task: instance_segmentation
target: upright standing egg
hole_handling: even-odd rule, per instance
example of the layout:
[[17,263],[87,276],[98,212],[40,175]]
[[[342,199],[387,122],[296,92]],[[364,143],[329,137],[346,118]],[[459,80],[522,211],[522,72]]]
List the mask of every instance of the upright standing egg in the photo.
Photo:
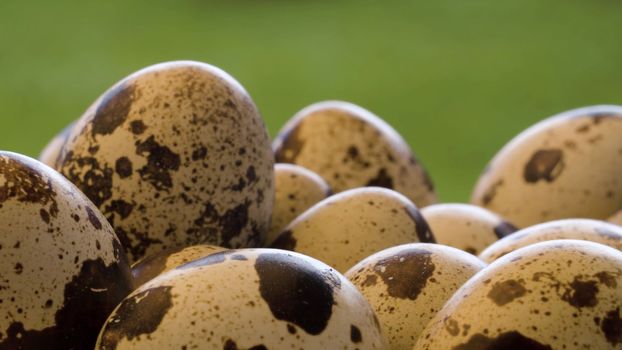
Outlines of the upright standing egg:
[[488,208],[520,227],[524,227],[557,219],[577,217],[603,220],[622,206],[622,136],[622,106],[594,106],[569,111],[549,118],[529,128],[517,136],[497,153],[479,179],[471,199],[472,203]]
[[54,170],[31,158],[7,152],[0,152],[0,349],[21,349],[25,350],[46,349],[92,349],[100,329],[109,313],[131,290],[130,272],[124,252],[112,228],[93,204],[74,186]]
[[394,129],[381,119],[365,109],[349,103],[336,101],[328,101],[314,104],[298,112],[283,128],[275,138],[273,146],[277,162],[298,164],[315,172],[327,181],[335,193],[356,187],[375,186],[393,189],[405,195],[418,206],[422,207],[435,202],[436,198],[431,182],[425,170],[415,157],[408,145]]
[[115,85],[93,104],[76,124],[62,152],[57,168],[83,191],[103,212],[115,229],[132,261],[168,248],[205,243],[230,247],[260,246],[263,242],[269,223],[274,193],[273,172],[273,157],[266,129],[255,105],[243,87],[229,75],[218,68],[199,62],[180,61],[154,65],[129,76]]

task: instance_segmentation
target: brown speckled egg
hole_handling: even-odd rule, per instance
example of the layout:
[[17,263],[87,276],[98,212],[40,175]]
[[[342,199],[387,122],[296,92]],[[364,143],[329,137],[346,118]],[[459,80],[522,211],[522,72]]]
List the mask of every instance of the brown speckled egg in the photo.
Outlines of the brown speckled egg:
[[608,218],[607,220],[608,222],[622,226],[622,210],[621,210],[616,213]]
[[432,184],[425,170],[415,157],[408,145],[394,129],[381,119],[365,109],[347,102],[327,101],[314,104],[298,112],[283,128],[276,137],[273,143],[276,161],[280,163],[294,163],[314,171],[327,181],[335,193],[353,188],[367,186],[377,186],[393,189],[403,194],[420,207],[434,203],[436,199]]
[[143,258],[136,262],[131,267],[134,289],[156,277],[174,268],[194,260],[216,253],[226,250],[226,248],[210,245],[196,245],[180,248],[171,248]]
[[381,327],[393,350],[411,350],[423,329],[449,298],[472,276],[487,265],[472,255],[451,247],[438,244],[414,243],[390,248],[374,254],[360,262],[344,274],[361,292],[371,304],[380,322]]
[[272,244],[273,248],[292,250],[321,260],[339,271],[344,272],[366,257],[381,250],[401,244],[421,242],[434,243],[434,238],[427,224],[413,203],[402,195],[394,191],[377,187],[367,187],[349,190],[332,196],[318,203],[293,221],[277,238]]
[[510,234],[516,230],[513,225],[505,221],[500,217],[486,209],[472,205],[455,203],[457,204],[438,204],[429,206],[421,209],[421,213],[433,232],[437,243],[454,247],[475,255],[497,240]]
[[538,243],[518,250],[494,262],[474,276],[459,289],[427,326],[414,349],[419,350],[473,350],[477,349],[494,350],[527,349],[531,350],[586,349],[598,350],[619,349],[622,345],[622,320],[620,312],[622,308],[622,252],[594,242],[571,240],[558,240]]
[[74,122],[67,126],[52,139],[44,148],[39,156],[39,160],[45,164],[51,167],[55,167],[56,162],[57,162],[63,146],[68,138],[73,127],[75,123]]
[[131,291],[131,279],[129,267],[122,248],[112,228],[93,204],[74,186],[56,171],[33,159],[9,152],[0,152],[0,349],[93,349],[100,328],[114,307]]
[[552,220],[577,217],[603,220],[621,207],[622,199],[622,143],[622,106],[595,106],[572,110],[552,117],[534,125],[511,140],[493,159],[480,177],[471,199],[472,203],[485,207],[499,214],[520,228]]
[[83,191],[100,209],[111,223],[128,253],[131,261],[170,248],[204,243],[229,247],[259,246],[263,244],[269,223],[274,195],[273,158],[266,129],[255,105],[243,87],[229,75],[218,68],[199,62],[180,61],[160,64],[146,68],[122,80],[95,102],[76,124],[63,150],[57,168]]
[[600,243],[622,251],[622,227],[617,226],[603,221],[587,219],[563,219],[540,224],[528,227],[500,240],[483,250],[479,256],[484,261],[489,263],[517,249],[536,243],[544,241],[565,239],[584,240]]
[[331,195],[331,190],[329,185],[318,175],[303,167],[291,164],[275,164],[275,197],[270,228],[266,242],[268,243],[274,240],[283,229],[292,221],[306,210],[318,202]]
[[217,253],[181,266],[152,280],[135,291],[123,301],[111,315],[102,330],[96,348],[100,350],[185,349],[370,349],[387,349],[372,309],[367,301],[347,279],[328,266],[314,259],[295,253],[271,249],[243,249]]

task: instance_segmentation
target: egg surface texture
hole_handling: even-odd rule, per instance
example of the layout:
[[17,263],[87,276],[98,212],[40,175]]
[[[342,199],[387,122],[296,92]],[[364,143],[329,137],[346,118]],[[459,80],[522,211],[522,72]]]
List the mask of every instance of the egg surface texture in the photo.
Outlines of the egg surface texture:
[[150,281],[128,296],[111,315],[102,330],[96,349],[134,349],[302,349],[387,349],[370,305],[350,282],[330,267],[316,260],[296,253],[270,249],[242,249],[217,253],[174,269]]
[[149,256],[138,261],[131,266],[134,287],[136,288],[163,273],[189,262],[206,256],[212,254],[226,250],[226,248],[209,245],[197,245],[180,248],[171,248]]
[[159,64],[144,69],[124,79],[109,90],[81,117],[66,144],[57,167],[64,175],[78,186],[100,209],[111,223],[129,255],[130,261],[170,248],[204,243],[229,247],[259,246],[263,244],[269,223],[274,194],[273,159],[266,129],[255,105],[242,86],[225,72],[208,64],[182,61]]
[[296,251],[320,260],[340,271],[344,272],[366,257],[381,250],[401,244],[421,242],[434,242],[434,237],[427,224],[413,203],[405,197],[395,191],[376,187],[368,187],[349,190],[330,197],[320,202],[305,212],[290,224],[271,245],[274,248]]
[[472,205],[447,203],[449,204],[436,204],[421,209],[421,213],[433,232],[437,243],[454,247],[472,254],[476,255],[482,250],[499,239],[504,237],[514,232],[516,228],[499,216],[483,208]]
[[276,161],[280,163],[292,163],[300,165],[317,173],[327,181],[335,193],[353,188],[367,186],[376,186],[393,189],[403,194],[420,207],[434,203],[437,199],[431,182],[426,171],[417,160],[408,145],[394,129],[381,119],[365,109],[350,103],[337,101],[327,101],[314,104],[298,112],[283,128],[276,137],[273,143]]
[[495,156],[479,179],[471,199],[473,204],[486,207],[521,228],[543,222],[566,218],[589,218],[603,220],[622,207],[622,136],[622,106],[594,106],[569,111],[552,117],[534,125],[515,137]]
[[0,153],[0,349],[92,349],[100,329],[109,314],[123,298],[131,292],[131,280],[129,267],[120,243],[116,237],[112,228],[93,204],[68,181],[54,170],[31,158],[7,152]]
[[622,348],[621,310],[622,306],[622,253],[612,248],[593,242],[573,240],[558,240],[540,243],[517,250],[494,262],[473,277],[461,287],[427,326],[414,349],[420,350],[429,349],[455,350],[470,349],[492,350],[501,349],[533,349],[537,350],[582,349],[605,350]]
[[75,123],[71,123],[71,124],[67,126],[52,139],[44,148],[39,156],[39,160],[50,167],[54,167],[57,162],[63,146],[68,138]]
[[266,242],[270,242],[274,240],[283,229],[292,221],[306,210],[318,202],[331,195],[331,190],[329,185],[318,175],[300,166],[289,164],[275,164],[275,199],[272,214],[271,225]]
[[585,240],[600,243],[622,251],[622,227],[617,226],[600,220],[582,219],[563,219],[549,222],[528,227],[496,242],[482,251],[479,257],[484,261],[489,263],[515,250],[535,243],[552,240],[566,239]]
[[361,292],[371,304],[379,320],[384,333],[392,349],[411,350],[423,329],[449,298],[473,275],[485,267],[484,263],[472,255],[451,247],[438,244],[414,243],[390,248],[372,255],[351,268],[345,275]]

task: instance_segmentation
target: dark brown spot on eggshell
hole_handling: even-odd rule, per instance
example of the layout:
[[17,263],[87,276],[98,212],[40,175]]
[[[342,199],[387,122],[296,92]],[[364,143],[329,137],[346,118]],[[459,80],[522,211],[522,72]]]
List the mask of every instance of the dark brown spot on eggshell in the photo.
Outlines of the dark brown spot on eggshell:
[[95,213],[93,209],[86,205],[85,210],[86,210],[89,221],[94,228],[100,231],[103,227],[101,222],[98,217]]
[[148,289],[143,291],[123,300],[115,312],[103,327],[100,347],[103,349],[108,349],[112,350],[116,349],[119,342],[124,339],[132,340],[140,336],[152,333],[156,330],[164,317],[173,304],[171,291],[172,287],[166,286],[161,286]]
[[131,85],[120,84],[108,92],[102,99],[95,113],[92,123],[92,136],[112,134],[126,119],[132,104],[133,96],[135,92],[135,87]]
[[274,152],[275,156],[275,162],[280,163],[295,163],[298,156],[301,152],[306,142],[300,137],[300,131],[304,122],[301,122],[292,129],[285,133],[279,137],[280,145],[276,148]]
[[290,230],[286,230],[279,235],[274,242],[272,242],[270,246],[271,248],[287,250],[294,251],[296,246],[297,241],[293,236],[293,232]]
[[496,195],[498,188],[503,185],[504,181],[501,179],[492,184],[485,192],[482,198],[482,203],[486,206],[491,203],[494,199]]
[[115,165],[115,169],[120,178],[126,178],[132,175],[132,164],[130,160],[126,157],[121,157],[116,161]]
[[575,277],[573,281],[569,285],[569,287],[562,296],[562,300],[577,308],[588,307],[594,307],[598,304],[597,294],[599,290],[596,281],[591,280],[583,281],[579,277]]
[[554,349],[550,346],[542,344],[535,340],[527,337],[516,331],[510,331],[499,334],[496,338],[492,338],[480,333],[474,334],[467,343],[461,344],[452,348],[452,350],[552,350]]
[[152,184],[158,190],[165,190],[169,189],[173,186],[172,179],[170,172],[179,170],[180,164],[180,156],[167,147],[156,142],[155,137],[152,135],[144,141],[137,143],[136,150],[136,154],[142,156],[146,155],[148,163],[140,169],[138,171],[142,179]]
[[502,282],[496,282],[492,287],[487,296],[494,302],[499,306],[503,306],[525,295],[527,291],[523,285],[522,281],[511,280],[507,280]]
[[418,296],[425,287],[429,278],[433,275],[435,268],[432,258],[432,252],[420,249],[409,249],[400,252],[392,257],[380,260],[374,265],[374,272],[381,277],[383,281],[387,286],[387,290],[389,295],[395,298],[416,300]]
[[259,289],[262,297],[266,302],[275,318],[295,324],[309,334],[316,335],[322,333],[331,318],[333,306],[335,302],[333,294],[335,286],[335,281],[339,280],[338,276],[334,276],[332,270],[320,271],[317,267],[302,259],[283,253],[265,253],[259,255],[255,263],[255,268],[259,276]]
[[130,129],[133,134],[139,135],[144,133],[144,132],[147,128],[143,121],[141,120],[135,120],[130,123]]
[[418,210],[414,206],[410,205],[404,207],[407,214],[408,214],[415,224],[416,233],[420,243],[436,243],[436,240],[427,222]]
[[109,203],[111,204],[106,206],[106,210],[104,210],[108,213],[116,213],[122,219],[124,219],[128,217],[131,213],[134,207],[134,205],[123,200],[114,200]]
[[[210,203],[206,203],[199,217],[195,220],[195,224],[199,227],[208,229],[215,224],[219,227],[222,240],[219,245],[230,248],[237,248],[239,244],[234,244],[233,240],[240,235],[241,231],[248,225],[249,217],[249,208],[252,203],[248,200],[228,210],[223,213],[219,213],[215,206]],[[258,244],[262,238],[260,232],[256,235],[250,237],[249,240],[255,240],[251,244]]]
[[602,321],[601,325],[601,329],[605,336],[608,342],[614,346],[622,342],[622,319],[620,316],[620,308],[616,309],[608,312],[605,317]]
[[523,176],[526,182],[531,183],[535,183],[541,180],[548,182],[554,181],[561,173],[564,167],[563,154],[562,150],[556,149],[543,149],[535,152],[524,168]]
[[[114,172],[111,168],[100,166],[99,162],[96,158],[90,157],[75,157],[71,151],[66,154],[64,161],[67,166],[67,170],[62,173],[83,192],[95,205],[99,207],[112,196],[112,179]],[[85,168],[89,170],[84,171]]]
[[384,168],[380,168],[376,176],[368,181],[365,186],[374,186],[386,188],[391,189],[393,189],[393,181],[392,177],[388,174],[386,169]]
[[494,232],[497,238],[501,239],[513,233],[519,229],[510,223],[505,221],[503,221],[494,227]]
[[362,342],[362,335],[359,328],[354,325],[351,325],[350,334],[350,338],[353,343],[358,343]]
[[268,350],[267,346],[261,345],[256,345],[251,347],[247,349],[239,348],[236,343],[236,342],[231,339],[228,339],[225,343],[223,347],[223,350]]

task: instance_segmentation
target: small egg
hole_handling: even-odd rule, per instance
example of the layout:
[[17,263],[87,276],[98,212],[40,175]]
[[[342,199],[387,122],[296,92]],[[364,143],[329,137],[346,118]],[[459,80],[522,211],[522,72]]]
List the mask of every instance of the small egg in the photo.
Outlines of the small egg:
[[498,152],[481,175],[471,198],[472,203],[490,209],[521,228],[548,221],[567,218],[589,218],[603,220],[620,208],[622,201],[622,182],[619,175],[622,171],[622,106],[594,106],[569,111],[541,121],[519,134]]
[[612,248],[593,242],[573,240],[557,240],[538,243],[515,251],[494,262],[474,276],[455,293],[427,326],[416,345],[415,350],[525,349],[536,350],[573,349],[613,350],[622,347],[622,253]]
[[588,219],[565,219],[553,221],[532,226],[518,231],[509,236],[499,240],[482,251],[479,258],[488,263],[489,263],[515,250],[535,243],[552,240],[568,239],[592,241],[612,247],[622,251],[622,227],[601,221]]
[[421,213],[431,228],[437,243],[454,247],[475,255],[497,240],[510,234],[516,230],[514,226],[504,220],[499,216],[486,209],[477,206],[465,204],[436,204],[421,209]]
[[306,210],[318,202],[331,195],[331,190],[329,185],[318,175],[303,167],[291,164],[275,164],[275,197],[272,214],[270,229],[267,236],[266,243],[272,242],[287,225]]
[[216,253],[181,266],[162,275],[141,286],[129,296],[113,311],[103,328],[95,348],[100,350],[185,349],[360,349],[388,349],[371,306],[354,286],[344,277],[328,266],[316,260],[296,253],[270,249],[242,249]]
[[62,148],[68,138],[71,131],[75,123],[73,122],[67,126],[60,132],[46,145],[42,151],[39,156],[39,160],[50,167],[54,167],[61,153]]
[[361,292],[374,308],[384,334],[393,350],[411,350],[424,328],[456,290],[462,286],[468,279],[487,265],[472,255],[451,247],[438,244],[414,243],[389,248],[367,257],[344,274]]
[[616,213],[608,218],[607,220],[608,222],[622,226],[622,210],[621,210]]
[[377,187],[365,187],[345,191],[327,198],[306,211],[292,222],[277,238],[270,247],[295,251],[319,259],[341,272],[345,272],[355,264],[371,254],[396,245],[420,242],[436,242],[427,224],[413,203],[404,196],[394,191]]
[[422,207],[436,202],[436,196],[430,179],[426,171],[415,157],[408,145],[392,127],[369,111],[350,103],[337,101],[325,101],[308,106],[296,114],[282,129],[275,138],[273,145],[276,161],[280,163],[293,163],[314,171],[327,181],[335,193],[353,188],[367,186],[376,186],[393,189],[405,195],[418,206]]
[[209,245],[197,245],[180,248],[171,248],[149,256],[142,259],[133,264],[131,268],[134,288],[136,288],[156,277],[174,268],[194,260],[204,257],[208,255],[226,250],[226,248]]
[[123,298],[131,292],[131,275],[123,249],[112,228],[93,204],[73,185],[57,172],[38,161],[18,154],[0,151],[0,349],[92,349],[100,329],[109,314]]
[[269,226],[274,194],[274,160],[267,131],[257,108],[249,95],[235,79],[216,67],[201,62],[177,61],[150,66],[131,75],[117,83],[93,104],[77,122],[64,146],[56,168],[84,192],[102,212],[114,228],[126,250],[130,261],[134,262],[145,256],[170,248],[201,244],[209,244],[230,247],[263,246]]

